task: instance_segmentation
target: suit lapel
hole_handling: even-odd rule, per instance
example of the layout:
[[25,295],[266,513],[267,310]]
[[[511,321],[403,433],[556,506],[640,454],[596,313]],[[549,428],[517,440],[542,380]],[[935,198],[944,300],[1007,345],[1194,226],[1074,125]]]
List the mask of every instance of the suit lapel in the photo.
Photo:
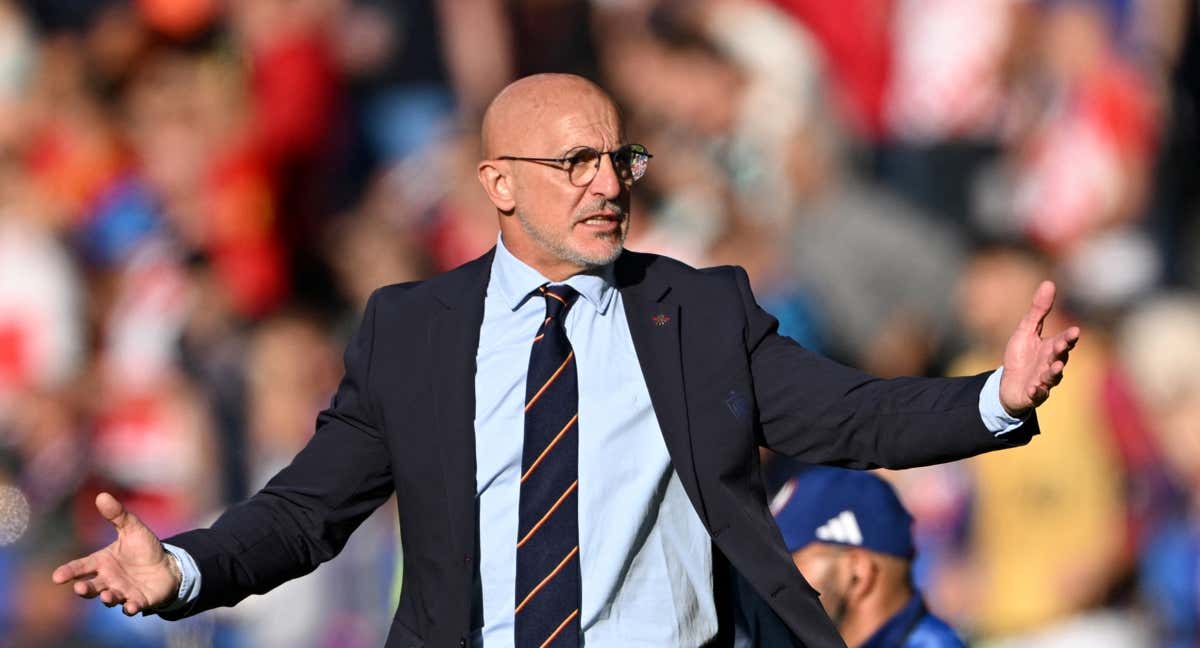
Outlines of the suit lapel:
[[671,298],[671,286],[652,268],[654,256],[627,252],[618,259],[616,266],[617,283],[622,296],[630,333],[654,410],[675,469],[687,491],[691,494],[701,516],[707,520],[697,485],[693,451],[684,386],[680,333],[685,314],[682,307]]
[[494,250],[456,270],[430,280],[433,292],[442,308],[429,321],[428,337],[433,369],[432,373],[435,420],[434,434],[440,436],[440,460],[443,468],[447,510],[452,541],[467,554],[474,551],[475,440],[474,429],[475,399],[475,362],[484,310],[484,301]]

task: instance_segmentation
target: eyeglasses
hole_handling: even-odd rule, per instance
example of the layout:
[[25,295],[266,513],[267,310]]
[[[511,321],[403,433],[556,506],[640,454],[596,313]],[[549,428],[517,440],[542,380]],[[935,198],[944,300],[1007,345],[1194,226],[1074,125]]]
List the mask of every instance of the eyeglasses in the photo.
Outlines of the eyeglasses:
[[645,174],[649,160],[652,156],[645,147],[639,144],[628,144],[612,151],[600,151],[591,147],[578,147],[567,152],[566,156],[559,158],[551,158],[508,156],[498,156],[498,160],[511,160],[533,162],[551,165],[567,171],[571,184],[581,187],[586,186],[594,180],[600,167],[601,159],[605,155],[609,156],[619,179],[628,186],[641,179]]

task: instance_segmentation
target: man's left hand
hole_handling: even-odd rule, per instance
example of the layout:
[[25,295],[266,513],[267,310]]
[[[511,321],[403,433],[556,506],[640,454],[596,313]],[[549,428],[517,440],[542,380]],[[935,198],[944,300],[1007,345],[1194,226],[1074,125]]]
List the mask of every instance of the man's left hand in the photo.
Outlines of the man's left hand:
[[1007,343],[1003,360],[1004,371],[1000,386],[1000,401],[1007,412],[1014,417],[1023,418],[1048,398],[1050,390],[1061,382],[1069,353],[1080,337],[1080,327],[1072,326],[1052,337],[1043,339],[1042,335],[1044,322],[1054,303],[1056,288],[1053,282],[1043,281],[1035,291],[1031,307],[1019,324]]

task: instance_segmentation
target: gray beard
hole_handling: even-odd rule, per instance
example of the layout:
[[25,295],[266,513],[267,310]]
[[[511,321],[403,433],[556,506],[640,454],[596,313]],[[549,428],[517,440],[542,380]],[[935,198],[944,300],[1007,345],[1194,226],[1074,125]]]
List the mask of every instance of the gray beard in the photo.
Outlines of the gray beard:
[[613,235],[603,234],[602,238],[617,238],[617,244],[612,253],[599,257],[589,257],[569,248],[564,239],[556,240],[538,229],[531,223],[520,210],[516,210],[515,215],[523,230],[544,249],[549,251],[558,259],[589,269],[595,269],[612,263],[621,255],[627,230],[618,228]]

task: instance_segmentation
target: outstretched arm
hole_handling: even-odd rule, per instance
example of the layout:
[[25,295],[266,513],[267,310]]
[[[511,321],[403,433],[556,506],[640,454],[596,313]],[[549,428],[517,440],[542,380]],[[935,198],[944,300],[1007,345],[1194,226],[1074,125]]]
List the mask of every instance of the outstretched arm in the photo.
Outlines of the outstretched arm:
[[[57,568],[52,577],[56,583],[74,582],[75,593],[86,598],[100,597],[107,606],[122,604],[126,615],[150,611],[172,620],[224,605],[233,605],[249,594],[265,592],[285,581],[308,573],[339,552],[354,529],[392,493],[390,455],[378,429],[368,393],[374,322],[374,306],[378,293],[370,299],[361,326],[346,350],[346,373],[330,407],[319,415],[315,434],[287,468],[278,473],[264,489],[246,501],[230,508],[208,529],[193,530],[165,539],[175,549],[167,550],[157,536],[108,493],[97,497],[97,508],[118,530],[118,540],[100,551]],[[186,578],[172,553],[177,550],[187,563]],[[181,582],[191,582],[180,592]]]
[[1007,344],[1003,360],[1004,371],[1000,386],[1000,401],[1007,412],[1017,418],[1022,418],[1047,399],[1052,388],[1061,382],[1069,354],[1080,337],[1080,327],[1072,326],[1049,338],[1042,338],[1045,319],[1053,307],[1056,291],[1055,285],[1049,281],[1043,281],[1036,290],[1029,310],[1019,323]]
[[108,493],[100,493],[95,503],[98,510],[117,530],[117,539],[105,548],[60,566],[52,573],[52,580],[57,584],[71,583],[75,593],[82,598],[99,598],[108,608],[121,604],[124,614],[129,615],[170,603],[176,597],[183,576],[173,558],[164,549],[158,537],[134,514],[124,509],[121,503]]
[[980,396],[992,372],[964,378],[905,378],[881,379],[829,360],[777,334],[777,321],[756,304],[744,271],[734,268],[734,280],[746,310],[746,335],[760,426],[760,444],[803,461],[857,468],[905,468],[955,460],[992,450],[1022,445],[1039,433],[1036,416],[1030,416],[1021,426],[998,435],[984,420]]
[[393,492],[389,453],[378,426],[369,388],[378,290],[369,300],[362,321],[345,352],[345,374],[329,408],[319,414],[314,435],[286,468],[277,473],[259,493],[227,510],[210,528],[191,530],[164,540],[181,550],[195,563],[200,582],[193,599],[185,605],[156,611],[162,617],[174,620],[220,606],[232,606],[248,595],[265,593],[287,580],[303,576],[338,554],[357,526]]

